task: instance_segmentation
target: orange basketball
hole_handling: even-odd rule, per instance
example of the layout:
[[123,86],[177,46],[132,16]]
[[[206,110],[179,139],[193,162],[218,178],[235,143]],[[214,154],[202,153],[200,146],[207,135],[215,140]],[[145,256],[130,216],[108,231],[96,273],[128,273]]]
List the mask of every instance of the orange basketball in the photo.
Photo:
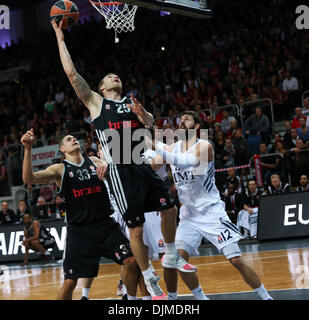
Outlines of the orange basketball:
[[63,0],[55,3],[52,7],[50,13],[50,18],[56,20],[57,24],[58,23],[62,20],[63,20],[62,27],[62,29],[66,29],[73,26],[75,22],[77,22],[79,18],[79,12],[78,8],[73,2],[65,0]]

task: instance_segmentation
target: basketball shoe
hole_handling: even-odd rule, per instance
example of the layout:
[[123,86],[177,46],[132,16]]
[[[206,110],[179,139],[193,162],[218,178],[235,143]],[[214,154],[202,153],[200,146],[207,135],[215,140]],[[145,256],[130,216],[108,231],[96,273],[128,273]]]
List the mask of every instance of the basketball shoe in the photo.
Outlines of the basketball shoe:
[[196,272],[197,268],[194,266],[190,264],[185,260],[178,254],[168,254],[170,255],[165,254],[162,258],[161,263],[163,267],[171,269],[176,269],[182,272],[189,273]]
[[154,275],[153,276],[152,278],[148,280],[144,279],[147,289],[149,293],[152,297],[152,300],[167,300],[167,298],[162,290],[159,285],[158,282],[160,279],[161,278]]

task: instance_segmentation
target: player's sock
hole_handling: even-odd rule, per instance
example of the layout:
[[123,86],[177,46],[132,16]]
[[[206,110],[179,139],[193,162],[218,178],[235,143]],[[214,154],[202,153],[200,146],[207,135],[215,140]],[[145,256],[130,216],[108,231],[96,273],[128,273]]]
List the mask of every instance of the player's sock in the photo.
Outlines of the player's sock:
[[122,286],[122,294],[123,296],[127,294],[127,290],[125,285],[123,283]]
[[259,288],[255,288],[254,291],[260,296],[262,300],[273,300],[273,299],[269,294],[265,288],[263,284],[260,284],[262,285]]
[[150,296],[144,296],[143,295],[142,300],[152,300],[152,297]]
[[154,276],[153,272],[151,267],[147,267],[149,268],[145,271],[142,271],[143,276],[145,280],[149,280],[153,278]]
[[175,292],[167,292],[168,294],[168,300],[177,300],[178,298],[178,296],[177,291]]
[[178,254],[178,252],[175,245],[175,242],[171,242],[173,243],[165,243],[165,252],[167,255],[171,255]]
[[47,249],[44,253],[44,255],[49,256],[47,255],[51,255],[49,251]]
[[128,296],[128,300],[137,300],[137,297],[135,296],[130,296],[128,293],[127,298]]
[[88,298],[89,294],[90,288],[82,288],[82,296]]
[[199,285],[198,287],[193,290],[192,291],[193,296],[194,294],[195,300],[209,300],[204,293],[201,287]]

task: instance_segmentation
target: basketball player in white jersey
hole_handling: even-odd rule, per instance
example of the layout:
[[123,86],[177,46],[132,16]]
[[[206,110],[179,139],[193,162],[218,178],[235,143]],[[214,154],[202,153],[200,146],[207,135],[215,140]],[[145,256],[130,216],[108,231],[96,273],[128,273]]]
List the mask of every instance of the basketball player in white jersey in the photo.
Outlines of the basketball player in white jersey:
[[[190,257],[198,255],[198,249],[204,237],[221,251],[230,262],[240,273],[248,285],[255,290],[263,300],[272,300],[255,271],[251,269],[241,257],[240,249],[237,243],[242,237],[238,229],[230,220],[225,210],[225,206],[221,199],[215,183],[214,151],[211,144],[205,140],[196,139],[196,136],[188,137],[188,130],[193,129],[197,130],[201,127],[199,117],[195,112],[187,111],[182,114],[179,128],[185,130],[187,138],[185,142],[181,140],[171,145],[165,145],[161,143],[156,143],[156,158],[152,161],[154,170],[161,166],[162,161],[171,165],[174,180],[180,202],[183,204],[180,210],[180,222],[176,234],[176,246],[181,256],[188,261]],[[196,273],[186,274],[180,272],[182,279],[193,293],[196,299],[207,299],[199,285]],[[169,299],[177,299],[177,269],[166,270],[168,274],[167,290],[169,294]]]

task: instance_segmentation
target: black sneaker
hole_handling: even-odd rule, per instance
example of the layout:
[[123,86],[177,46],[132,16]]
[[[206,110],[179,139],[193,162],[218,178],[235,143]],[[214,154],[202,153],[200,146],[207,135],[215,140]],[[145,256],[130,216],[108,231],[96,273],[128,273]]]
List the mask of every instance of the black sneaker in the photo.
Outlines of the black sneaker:
[[127,294],[125,294],[122,296],[122,300],[128,300],[128,298]]
[[88,300],[90,299],[84,296],[82,296],[80,300]]
[[46,255],[45,258],[44,262],[46,263],[44,264],[47,264],[55,260],[55,257],[52,255]]

